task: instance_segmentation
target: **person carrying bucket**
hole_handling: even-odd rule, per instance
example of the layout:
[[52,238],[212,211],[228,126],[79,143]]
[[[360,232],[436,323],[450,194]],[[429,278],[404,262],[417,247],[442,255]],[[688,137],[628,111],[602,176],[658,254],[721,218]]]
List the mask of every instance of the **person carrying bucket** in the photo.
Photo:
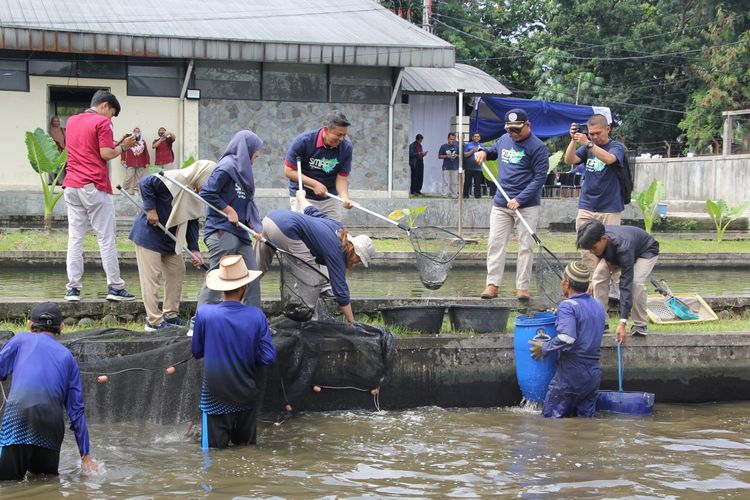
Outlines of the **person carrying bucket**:
[[196,312],[192,345],[192,355],[197,359],[204,358],[204,373],[201,393],[200,408],[203,414],[202,437],[202,448],[226,448],[230,442],[236,445],[256,444],[257,387],[255,379],[259,365],[272,365],[276,359],[276,352],[265,315],[259,308],[243,304],[243,298],[249,289],[249,285],[260,277],[261,272],[248,270],[242,255],[229,255],[222,258],[217,269],[207,272],[206,286],[223,294],[223,303],[202,305]]
[[560,351],[555,374],[550,383],[543,404],[542,415],[547,418],[582,417],[591,417],[595,414],[598,388],[601,380],[600,349],[606,318],[603,308],[587,291],[590,279],[590,272],[583,261],[573,261],[566,266],[562,282],[562,291],[566,298],[559,304],[555,328],[559,334],[548,341],[529,341],[532,358],[538,359],[553,351]]

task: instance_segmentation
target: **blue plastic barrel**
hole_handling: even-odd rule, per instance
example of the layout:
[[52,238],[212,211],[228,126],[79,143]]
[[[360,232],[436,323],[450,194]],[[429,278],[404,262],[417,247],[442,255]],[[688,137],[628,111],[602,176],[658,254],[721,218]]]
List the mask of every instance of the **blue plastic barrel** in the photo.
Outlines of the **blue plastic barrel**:
[[538,402],[543,402],[550,382],[555,372],[558,357],[556,352],[550,353],[542,359],[534,360],[531,356],[529,340],[548,340],[556,335],[555,324],[556,314],[547,312],[540,312],[530,317],[525,315],[518,316],[515,321],[514,348],[517,377],[522,394],[527,401]]
[[596,406],[597,411],[634,415],[652,415],[655,401],[655,395],[651,393],[627,391],[599,391]]

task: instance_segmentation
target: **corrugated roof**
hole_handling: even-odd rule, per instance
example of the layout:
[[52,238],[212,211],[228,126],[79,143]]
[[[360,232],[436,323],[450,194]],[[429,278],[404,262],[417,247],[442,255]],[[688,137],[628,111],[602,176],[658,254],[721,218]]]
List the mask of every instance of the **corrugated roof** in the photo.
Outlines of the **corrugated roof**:
[[403,93],[420,94],[456,94],[458,89],[463,89],[466,95],[508,95],[512,93],[507,88],[487,73],[477,68],[463,64],[456,64],[454,68],[425,68],[411,67],[403,69],[402,89]]
[[0,0],[0,49],[104,54],[145,57],[187,58],[250,61],[403,67],[407,66],[450,67],[454,65],[454,47],[447,42],[398,17],[373,0],[115,0]]

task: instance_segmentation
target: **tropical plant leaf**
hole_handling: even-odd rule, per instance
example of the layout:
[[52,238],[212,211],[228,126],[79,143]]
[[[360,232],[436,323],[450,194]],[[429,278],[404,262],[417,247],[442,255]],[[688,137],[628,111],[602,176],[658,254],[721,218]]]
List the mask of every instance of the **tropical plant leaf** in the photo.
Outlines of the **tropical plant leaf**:
[[399,209],[392,211],[388,216],[388,218],[395,221],[399,221],[405,217],[404,210],[405,209]]
[[715,221],[721,218],[721,210],[715,202],[711,200],[706,200],[706,209],[708,213]]
[[[33,169],[39,174],[46,173],[56,173],[65,162],[59,157],[64,156],[58,150],[57,145],[51,137],[38,127],[33,133],[26,131],[25,140],[27,147],[29,161]],[[67,153],[65,153],[65,161],[67,158]]]
[[183,162],[180,168],[182,169],[191,166],[196,161],[192,155],[191,155]]

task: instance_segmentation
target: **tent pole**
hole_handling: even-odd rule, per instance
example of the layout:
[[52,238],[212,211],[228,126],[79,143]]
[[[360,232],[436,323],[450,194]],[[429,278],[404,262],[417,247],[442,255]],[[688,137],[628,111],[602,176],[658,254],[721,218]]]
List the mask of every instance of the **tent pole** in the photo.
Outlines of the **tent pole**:
[[458,89],[458,115],[459,119],[458,124],[458,143],[459,159],[458,182],[457,190],[458,194],[458,232],[459,236],[463,237],[463,223],[462,219],[463,197],[463,178],[464,176],[463,165],[463,97],[464,89]]

